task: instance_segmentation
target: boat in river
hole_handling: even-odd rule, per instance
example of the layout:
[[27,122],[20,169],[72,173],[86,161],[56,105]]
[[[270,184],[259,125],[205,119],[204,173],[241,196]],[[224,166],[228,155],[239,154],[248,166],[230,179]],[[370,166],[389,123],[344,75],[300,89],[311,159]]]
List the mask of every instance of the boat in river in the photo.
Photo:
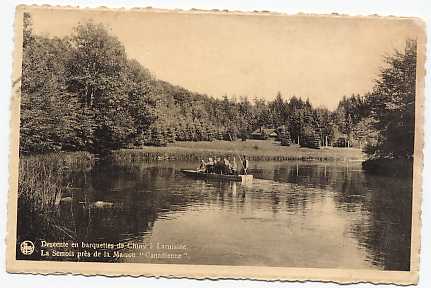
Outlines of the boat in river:
[[199,178],[210,179],[218,179],[230,181],[248,182],[252,181],[253,177],[254,176],[250,174],[246,175],[234,175],[224,174],[208,173],[200,171],[194,170],[188,170],[184,169],[180,171],[188,176]]

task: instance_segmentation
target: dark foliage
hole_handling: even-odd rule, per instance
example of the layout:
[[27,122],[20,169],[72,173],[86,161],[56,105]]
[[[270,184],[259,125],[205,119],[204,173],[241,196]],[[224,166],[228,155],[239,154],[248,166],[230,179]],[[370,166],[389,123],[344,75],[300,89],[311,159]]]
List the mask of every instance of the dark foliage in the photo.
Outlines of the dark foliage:
[[393,55],[386,58],[387,67],[381,70],[380,76],[377,80],[374,88],[367,99],[367,105],[370,110],[370,117],[374,120],[373,125],[378,132],[377,138],[374,144],[369,146],[367,151],[370,156],[374,158],[405,159],[410,159],[413,157],[415,124],[415,100],[416,78],[416,42],[412,41],[408,41],[404,53],[398,51]]
[[355,95],[343,98],[334,112],[322,107],[314,108],[309,101],[294,96],[286,101],[279,92],[273,100],[268,102],[258,98],[251,102],[247,97],[215,99],[157,79],[139,62],[128,58],[122,43],[101,24],[87,23],[78,25],[70,37],[60,38],[48,38],[32,34],[31,16],[27,13],[24,18],[24,31],[21,97],[21,118],[20,149],[21,153],[43,153],[55,151],[76,151],[83,150],[99,152],[133,146],[151,145],[164,146],[175,141],[202,141],[247,139],[251,138],[268,139],[266,131],[258,134],[252,132],[284,127],[277,138],[284,145],[289,145],[293,142],[302,146],[318,148],[320,143],[332,145],[341,137],[345,137],[351,146],[365,147],[370,154],[377,157],[406,157],[413,153],[414,89],[416,55],[411,43],[405,54],[397,53],[386,60],[390,67],[383,70],[375,88],[370,94],[365,96]]

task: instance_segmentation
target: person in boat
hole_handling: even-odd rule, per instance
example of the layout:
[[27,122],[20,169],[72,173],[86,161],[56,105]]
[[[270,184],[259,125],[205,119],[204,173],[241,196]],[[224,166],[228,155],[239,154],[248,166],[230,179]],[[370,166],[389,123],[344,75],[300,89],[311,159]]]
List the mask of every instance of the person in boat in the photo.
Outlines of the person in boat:
[[238,167],[236,162],[236,158],[234,156],[232,162],[231,166],[232,174],[237,175],[238,173]]
[[218,157],[215,162],[214,165],[214,172],[217,174],[222,174],[223,167],[220,157]]
[[249,162],[245,155],[243,156],[242,165],[242,173],[240,174],[247,175],[247,171],[249,166]]
[[226,174],[227,169],[225,160],[227,159],[223,158],[219,158],[218,163],[218,173],[224,175],[222,174]]
[[214,161],[212,157],[209,157],[208,161],[206,165],[206,173],[214,173]]
[[201,160],[200,167],[199,165],[198,171],[202,172],[206,172],[207,170],[207,162],[206,164],[204,160]]
[[222,173],[226,175],[229,175],[231,171],[231,165],[228,159],[224,157],[222,165],[223,163]]

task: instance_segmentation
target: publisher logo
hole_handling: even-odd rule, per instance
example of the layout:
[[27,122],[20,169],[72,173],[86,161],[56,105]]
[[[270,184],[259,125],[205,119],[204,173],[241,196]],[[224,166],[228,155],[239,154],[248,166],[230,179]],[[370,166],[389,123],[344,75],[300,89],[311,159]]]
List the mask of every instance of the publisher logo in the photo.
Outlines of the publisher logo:
[[20,246],[21,253],[24,255],[29,255],[33,254],[34,250],[34,245],[32,241],[26,240],[27,241],[23,241]]

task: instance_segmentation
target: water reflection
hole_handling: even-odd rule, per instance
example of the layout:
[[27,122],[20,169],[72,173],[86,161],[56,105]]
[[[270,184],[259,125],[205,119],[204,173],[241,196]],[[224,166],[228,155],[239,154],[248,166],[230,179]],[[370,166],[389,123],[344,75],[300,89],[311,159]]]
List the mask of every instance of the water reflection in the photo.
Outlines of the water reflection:
[[[60,219],[78,241],[95,242],[99,241],[157,243],[183,243],[191,247],[187,257],[181,260],[137,258],[132,260],[140,262],[207,264],[285,266],[298,267],[383,269],[392,270],[409,270],[410,251],[411,195],[411,180],[388,178],[366,175],[361,170],[359,164],[286,162],[255,162],[250,169],[257,179],[247,186],[235,182],[198,180],[186,177],[179,173],[180,169],[196,167],[196,163],[175,161],[169,162],[118,163],[100,162],[90,171],[75,172],[70,178],[70,196],[74,200],[62,204]],[[132,261],[128,259],[117,259],[117,261]]]

